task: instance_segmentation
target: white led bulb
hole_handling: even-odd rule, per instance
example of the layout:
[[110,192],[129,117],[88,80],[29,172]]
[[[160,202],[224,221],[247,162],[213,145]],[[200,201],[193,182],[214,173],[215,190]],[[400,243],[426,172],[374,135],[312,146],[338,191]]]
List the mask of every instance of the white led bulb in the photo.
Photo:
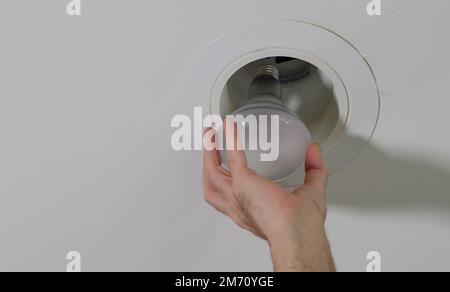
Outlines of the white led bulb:
[[[263,115],[267,116],[268,141],[270,141],[273,146],[274,142],[272,139],[278,139],[278,157],[272,161],[263,161],[261,158],[266,151],[260,147],[256,150],[249,150],[250,138],[251,135],[247,134],[245,136],[246,141],[239,141],[244,146],[249,167],[256,171],[259,174],[274,181],[281,181],[296,172],[299,168],[303,167],[307,151],[312,142],[311,135],[307,128],[298,115],[290,111],[281,101],[281,85],[279,79],[278,69],[270,65],[265,65],[258,68],[257,72],[249,90],[249,103],[232,114],[235,116],[242,116],[246,118],[252,115],[256,117],[259,124],[261,120],[258,118]],[[271,120],[274,116],[278,117],[278,123],[279,135],[274,136],[271,127]],[[248,128],[246,124],[240,126]],[[263,125],[258,124],[258,129]]]

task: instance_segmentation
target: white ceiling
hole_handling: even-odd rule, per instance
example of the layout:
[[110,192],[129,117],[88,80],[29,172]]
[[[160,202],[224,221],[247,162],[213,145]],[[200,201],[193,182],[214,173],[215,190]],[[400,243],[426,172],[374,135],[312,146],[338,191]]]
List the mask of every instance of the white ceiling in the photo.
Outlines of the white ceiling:
[[450,2],[446,0],[383,0],[383,16],[369,18],[364,8],[369,1],[355,0],[194,0],[186,1],[102,0],[86,1],[82,17],[69,17],[65,14],[66,0],[5,0],[0,5],[0,270],[65,270],[67,252],[74,249],[82,252],[83,270],[211,270],[215,271],[270,270],[271,266],[266,244],[238,229],[204,203],[201,188],[201,153],[174,153],[170,146],[170,118],[180,112],[180,93],[189,65],[202,48],[225,31],[259,21],[277,19],[294,19],[310,22],[330,29],[353,43],[366,57],[373,69],[381,90],[382,107],[381,118],[372,142],[351,166],[332,178],[329,189],[330,209],[327,226],[339,270],[365,270],[367,251],[381,251],[384,270],[448,270],[450,237],[450,117],[449,113],[450,53]]

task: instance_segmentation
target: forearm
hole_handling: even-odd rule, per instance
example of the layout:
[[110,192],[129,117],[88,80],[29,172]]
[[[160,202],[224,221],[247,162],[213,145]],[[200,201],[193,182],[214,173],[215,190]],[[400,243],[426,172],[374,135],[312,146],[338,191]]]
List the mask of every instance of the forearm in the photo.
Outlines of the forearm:
[[301,236],[294,235],[290,234],[290,235],[269,241],[275,272],[335,272],[336,270],[331,251],[330,246],[324,231],[320,231],[313,236],[309,233],[307,241],[302,240]]

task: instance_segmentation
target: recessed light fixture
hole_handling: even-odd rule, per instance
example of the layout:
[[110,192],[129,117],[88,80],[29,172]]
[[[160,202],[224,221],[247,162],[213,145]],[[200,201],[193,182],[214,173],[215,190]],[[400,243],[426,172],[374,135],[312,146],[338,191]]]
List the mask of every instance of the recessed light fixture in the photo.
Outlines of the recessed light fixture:
[[[224,117],[243,109],[249,103],[249,93],[256,69],[264,65],[276,68],[281,89],[280,100],[284,108],[300,117],[310,133],[314,142],[320,143],[331,172],[335,173],[349,164],[360,152],[369,141],[375,129],[379,114],[379,93],[375,78],[369,65],[353,45],[333,32],[311,24],[291,21],[274,21],[236,29],[223,35],[203,50],[191,65],[181,101],[183,111],[190,112],[193,106],[202,106],[210,109],[210,114],[218,114]],[[296,186],[303,183],[303,165],[286,178],[281,172],[271,178],[282,178],[279,182],[285,186]],[[303,152],[302,147],[298,147],[299,154]]]

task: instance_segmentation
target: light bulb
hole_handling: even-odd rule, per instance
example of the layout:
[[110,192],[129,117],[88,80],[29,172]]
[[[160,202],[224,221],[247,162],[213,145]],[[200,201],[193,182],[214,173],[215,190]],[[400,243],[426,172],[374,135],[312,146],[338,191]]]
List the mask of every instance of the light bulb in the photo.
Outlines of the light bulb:
[[[280,181],[295,173],[299,168],[303,167],[307,151],[312,142],[311,134],[298,115],[288,109],[281,100],[281,95],[282,91],[280,81],[280,76],[277,68],[270,65],[264,65],[259,67],[251,84],[249,90],[249,102],[244,106],[233,113],[234,116],[240,115],[246,117],[252,115],[257,117],[257,121],[260,122],[259,116],[263,115],[267,116],[270,124],[270,116],[279,116],[279,154],[278,159],[271,161],[261,161],[261,154],[264,153],[258,146],[258,150],[249,150],[249,135],[245,135],[247,141],[239,141],[244,146],[249,167],[256,171],[258,174],[274,181]],[[269,142],[272,138],[270,128],[267,135]],[[261,125],[257,125],[259,130]]]

